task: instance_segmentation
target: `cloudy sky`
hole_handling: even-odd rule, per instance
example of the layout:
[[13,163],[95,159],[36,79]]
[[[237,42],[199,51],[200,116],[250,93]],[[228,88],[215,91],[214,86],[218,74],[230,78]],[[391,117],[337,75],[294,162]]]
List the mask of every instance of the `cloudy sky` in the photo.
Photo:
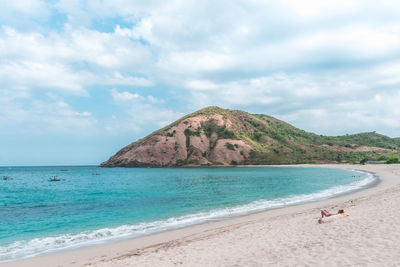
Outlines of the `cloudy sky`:
[[297,127],[320,134],[337,135],[367,131],[375,131],[393,137],[400,136],[400,1],[341,0],[283,0],[279,1],[243,0],[194,1],[190,0],[50,0],[0,0],[0,165],[99,164],[125,145],[173,121],[183,115],[209,105],[271,115],[291,123]]

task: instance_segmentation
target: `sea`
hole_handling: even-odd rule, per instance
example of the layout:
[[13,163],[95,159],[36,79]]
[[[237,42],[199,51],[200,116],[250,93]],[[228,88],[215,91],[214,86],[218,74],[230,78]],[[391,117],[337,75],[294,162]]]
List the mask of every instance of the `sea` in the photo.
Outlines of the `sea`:
[[[0,262],[10,261],[56,251],[95,245],[129,238],[133,238],[210,221],[223,219],[313,201],[329,198],[368,186],[376,179],[371,174],[357,171],[323,168],[273,167],[165,168],[101,168],[94,166],[54,167],[0,167]],[[59,181],[50,181],[54,175]]]

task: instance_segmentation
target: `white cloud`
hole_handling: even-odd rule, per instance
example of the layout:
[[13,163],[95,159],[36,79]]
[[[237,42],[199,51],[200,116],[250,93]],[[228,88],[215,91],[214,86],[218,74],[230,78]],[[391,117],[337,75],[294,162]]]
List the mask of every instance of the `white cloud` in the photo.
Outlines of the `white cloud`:
[[129,67],[134,68],[139,72],[143,71],[146,67],[146,65],[150,63],[151,57],[150,51],[140,43],[114,33],[102,33],[95,31],[84,29],[71,31],[67,37],[72,42],[72,46],[74,50],[76,59],[79,60],[83,60],[104,68],[113,68],[111,69],[120,68],[125,69]]
[[123,110],[128,117],[120,118],[123,124],[127,123],[129,129],[131,129],[133,124],[138,128],[151,125],[158,127],[163,127],[184,115],[183,113],[177,112],[170,108],[161,106],[159,105],[164,103],[163,102],[150,95],[146,97],[140,95],[136,93],[132,93],[127,91],[120,92],[115,89],[111,89],[111,95],[116,104],[120,105]]
[[218,88],[218,86],[214,83],[207,80],[191,80],[193,81],[189,81],[186,83],[186,87],[193,90],[200,90],[204,91],[209,90],[214,90]]
[[14,1],[0,0],[0,4],[2,7],[1,11],[6,12],[4,11],[10,12],[15,11],[23,13],[30,15],[39,13],[47,8],[43,1],[35,0],[24,0]]
[[154,82],[146,78],[141,77],[129,76],[125,76],[118,72],[116,72],[112,74],[113,75],[103,77],[103,79],[102,84],[113,85],[122,85],[141,86],[145,87],[152,86]]
[[361,2],[358,0],[324,0],[326,1],[310,0],[297,1],[295,0],[284,0],[282,1],[287,8],[291,9],[294,13],[305,19],[312,19],[319,18],[319,19],[327,14],[341,14],[352,13],[358,10],[361,6]]
[[126,91],[121,93],[116,90],[117,89],[112,89],[111,92],[111,94],[114,100],[118,102],[121,101],[127,101],[139,99],[143,99],[143,97],[136,93],[131,93]]
[[[2,130],[3,134],[9,133],[20,134],[34,134],[67,133],[73,136],[77,136],[89,135],[93,132],[90,130],[98,122],[89,111],[76,111],[68,104],[62,101],[56,101],[52,102],[39,100],[33,100],[27,105],[12,101],[14,99],[12,98],[7,99],[1,98],[0,103],[2,107],[0,110],[0,125],[2,125]],[[14,127],[18,127],[18,133],[16,133]]]
[[[233,3],[227,0],[217,1],[162,1],[94,0],[62,0],[50,5],[40,1],[24,0],[25,5],[4,1],[5,11],[37,19],[40,14],[46,17],[55,10],[66,16],[66,23],[59,29],[24,30],[4,11],[5,22],[0,31],[0,81],[7,97],[13,99],[35,99],[36,92],[84,96],[94,95],[100,87],[115,88],[111,93],[112,100],[119,104],[134,123],[128,123],[131,129],[147,123],[162,124],[175,118],[186,108],[191,110],[209,105],[214,105],[272,114],[289,120],[299,126],[318,131],[318,123],[336,134],[348,130],[380,130],[392,134],[398,129],[396,118],[398,111],[395,103],[399,91],[400,23],[397,12],[400,6],[397,1],[380,2],[352,0],[346,1],[290,0],[274,1],[244,0]],[[103,23],[113,25],[107,31],[100,30]]]
[[56,64],[51,65],[43,63],[29,62],[20,62],[18,63],[12,63],[0,65],[0,78],[3,82],[3,86],[8,86],[11,88],[22,90],[28,90],[32,88],[43,88],[49,90],[59,89],[73,94],[86,95],[85,90],[81,87],[84,82],[82,73],[75,73],[64,66],[56,63]]
[[21,33],[10,27],[3,26],[0,32],[0,55],[3,59],[0,65],[0,77],[2,84],[11,89],[13,88],[29,90],[39,88],[50,90],[62,90],[66,93],[79,94],[83,95],[87,94],[87,87],[94,85],[112,84],[117,85],[128,85],[149,86],[153,83],[147,78],[143,76],[151,64],[151,53],[140,44],[112,33],[107,34],[85,29],[68,31],[61,34],[53,33],[47,36],[36,33]]
[[16,1],[0,0],[0,17],[1,17],[0,21],[15,22],[19,19],[20,20],[24,20],[33,18],[38,19],[49,16],[49,10],[48,6],[44,1],[36,0],[22,0]]
[[313,106],[278,116],[282,119],[293,123],[300,127],[306,128],[318,134],[339,135],[376,130],[377,132],[397,137],[400,130],[400,121],[397,119],[400,114],[399,106],[400,96],[400,92],[393,94],[384,94],[376,96],[372,94],[359,99],[350,96],[348,101],[336,102],[326,105],[321,105],[318,110],[311,107]]
[[92,21],[98,18],[105,19],[118,17],[128,21],[134,21],[156,10],[162,10],[174,4],[170,0],[169,2],[158,0],[150,0],[146,1],[136,0],[81,0],[60,0],[55,4],[55,8],[60,12],[68,14],[68,23],[75,26],[83,26],[87,27],[91,25]]

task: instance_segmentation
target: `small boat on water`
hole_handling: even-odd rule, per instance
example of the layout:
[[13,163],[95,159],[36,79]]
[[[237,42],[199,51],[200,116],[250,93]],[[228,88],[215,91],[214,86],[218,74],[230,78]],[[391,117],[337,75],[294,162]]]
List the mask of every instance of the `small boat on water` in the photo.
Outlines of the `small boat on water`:
[[3,176],[2,179],[5,180],[9,180],[11,178],[8,176]]
[[53,176],[48,180],[52,182],[59,181],[61,180],[57,177],[57,176]]
[[100,173],[92,173],[92,175],[100,175]]

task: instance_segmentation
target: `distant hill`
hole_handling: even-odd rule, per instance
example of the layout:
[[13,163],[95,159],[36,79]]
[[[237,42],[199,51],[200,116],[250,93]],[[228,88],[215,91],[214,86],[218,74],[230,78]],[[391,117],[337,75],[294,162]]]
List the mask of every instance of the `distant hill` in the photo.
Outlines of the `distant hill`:
[[123,148],[108,160],[99,166],[106,167],[146,167],[191,166],[233,165],[242,164],[246,165],[271,164],[322,163],[356,163],[365,158],[372,160],[382,160],[394,155],[399,155],[400,147],[400,138],[392,138],[373,132],[363,133],[341,136],[322,136],[299,129],[287,123],[267,115],[257,114],[251,114],[243,111],[223,109],[218,107],[208,107],[185,116],[171,124]]

